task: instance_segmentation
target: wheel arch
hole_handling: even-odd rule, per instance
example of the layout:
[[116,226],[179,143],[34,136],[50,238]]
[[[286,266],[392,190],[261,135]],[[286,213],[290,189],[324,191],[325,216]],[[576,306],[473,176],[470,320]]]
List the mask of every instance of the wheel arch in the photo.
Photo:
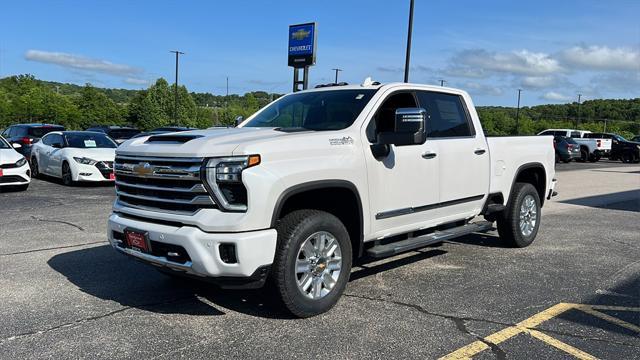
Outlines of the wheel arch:
[[538,162],[533,162],[531,163],[523,164],[516,170],[509,193],[509,198],[513,197],[513,190],[516,183],[518,182],[531,183],[536,189],[540,199],[542,207],[546,198],[547,176],[546,170],[543,164]]
[[[271,220],[271,227],[276,227],[279,219],[294,210],[305,208],[327,211],[340,219],[349,232],[354,257],[360,257],[363,252],[364,230],[364,219],[362,201],[357,188],[352,182],[345,180],[319,180],[298,184],[289,188],[282,192],[276,201]],[[340,201],[339,206],[334,200]],[[309,206],[311,201],[315,206]]]

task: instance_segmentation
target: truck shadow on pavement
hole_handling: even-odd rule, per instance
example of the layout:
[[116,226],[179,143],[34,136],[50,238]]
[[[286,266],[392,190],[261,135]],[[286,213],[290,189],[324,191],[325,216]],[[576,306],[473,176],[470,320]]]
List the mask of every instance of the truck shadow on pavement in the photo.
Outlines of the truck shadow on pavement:
[[[227,309],[257,317],[283,319],[292,319],[291,315],[280,306],[271,287],[253,290],[233,290],[221,289],[212,284],[195,280],[170,277],[159,272],[153,267],[116,253],[108,244],[59,254],[51,258],[47,263],[51,268],[63,275],[82,292],[107,301],[114,301],[124,306],[162,314],[182,314],[198,316],[224,315]],[[385,271],[445,254],[444,250],[434,249],[435,245],[414,252],[397,259],[387,259],[375,263],[366,260],[358,262],[354,267],[350,282]]]

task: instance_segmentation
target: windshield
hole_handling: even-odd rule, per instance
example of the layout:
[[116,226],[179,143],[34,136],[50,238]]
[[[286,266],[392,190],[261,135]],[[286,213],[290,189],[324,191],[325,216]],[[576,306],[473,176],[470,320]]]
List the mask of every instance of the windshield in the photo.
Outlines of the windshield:
[[337,130],[346,128],[352,124],[376,91],[371,89],[357,89],[353,90],[340,90],[307,92],[292,94],[284,97],[269,105],[262,111],[246,123],[242,127],[273,127],[286,129],[299,128],[313,130]]
[[104,134],[98,133],[69,133],[65,135],[65,139],[68,147],[77,148],[117,148],[117,144],[110,139]]
[[6,141],[4,138],[0,137],[0,149],[4,149],[11,148],[11,147]]

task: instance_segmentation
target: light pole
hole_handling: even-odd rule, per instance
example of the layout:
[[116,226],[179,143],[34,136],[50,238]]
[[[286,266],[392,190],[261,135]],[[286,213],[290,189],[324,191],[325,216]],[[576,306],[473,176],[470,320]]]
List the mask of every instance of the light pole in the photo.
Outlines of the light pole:
[[337,68],[335,68],[331,70],[335,71],[335,84],[338,84],[338,73],[344,70]]
[[520,101],[522,89],[518,89],[517,106],[516,115],[515,134],[516,136],[519,132],[519,117]]
[[582,94],[580,93],[578,93],[578,112],[576,122],[576,128],[579,126],[581,114],[581,98]]
[[406,54],[404,74],[404,81],[406,84],[409,80],[410,55],[411,45],[412,32],[413,18],[414,4],[414,0],[410,0],[410,7],[408,27],[407,45],[406,50]]
[[440,81],[440,86],[442,87],[445,85],[443,84],[447,82],[448,81],[442,79],[438,81]]
[[178,79],[179,59],[179,55],[185,54],[184,53],[177,50],[173,50],[175,51],[170,51],[170,53],[175,53],[175,84],[174,93],[175,97],[174,106],[174,120],[177,126],[178,124],[179,126],[178,111]]

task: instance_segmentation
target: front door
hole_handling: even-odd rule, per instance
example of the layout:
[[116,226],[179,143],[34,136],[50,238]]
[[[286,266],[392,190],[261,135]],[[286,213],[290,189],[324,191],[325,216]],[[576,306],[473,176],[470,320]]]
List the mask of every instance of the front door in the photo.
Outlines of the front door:
[[[376,159],[368,146],[364,149],[366,161],[369,190],[371,234],[368,239],[378,238],[414,230],[423,227],[434,221],[434,210],[432,206],[438,203],[439,190],[438,166],[440,159],[435,154],[439,154],[438,144],[428,142],[424,144],[400,146],[391,145],[388,156]],[[399,108],[416,108],[417,102],[414,92],[401,91],[388,94],[381,98],[372,118],[363,131],[370,144],[374,144],[378,133],[384,131],[393,131],[395,122],[395,110]]]

